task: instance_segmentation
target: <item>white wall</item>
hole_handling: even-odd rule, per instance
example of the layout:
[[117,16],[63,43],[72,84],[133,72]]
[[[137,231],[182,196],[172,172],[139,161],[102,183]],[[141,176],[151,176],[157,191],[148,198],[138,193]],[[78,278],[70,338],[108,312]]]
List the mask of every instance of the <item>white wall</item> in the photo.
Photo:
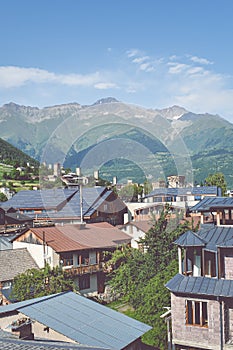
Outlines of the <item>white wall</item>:
[[[25,242],[20,242],[14,241],[13,244],[13,249],[23,248],[27,248],[29,252],[40,268],[44,268],[44,250],[43,245],[34,244]],[[54,252],[54,250],[50,247],[46,246],[45,249],[46,257],[47,261],[51,267],[57,266],[59,263],[59,258],[58,254]]]

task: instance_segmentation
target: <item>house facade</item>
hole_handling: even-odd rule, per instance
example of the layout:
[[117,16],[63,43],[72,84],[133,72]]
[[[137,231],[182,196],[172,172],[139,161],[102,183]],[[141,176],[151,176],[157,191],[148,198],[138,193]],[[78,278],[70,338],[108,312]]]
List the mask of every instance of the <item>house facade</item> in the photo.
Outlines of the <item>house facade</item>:
[[[198,232],[188,231],[182,235],[174,242],[178,248],[179,273],[170,280],[166,285],[171,294],[172,343],[175,349],[231,349],[233,345],[233,227],[228,225],[221,225],[218,219],[218,225],[213,223],[209,224],[203,224]],[[214,207],[209,207],[210,210],[214,210],[214,214],[221,213],[225,219],[225,212],[233,211],[233,200],[231,205],[227,198],[218,199],[218,201],[214,200]],[[207,209],[205,198],[199,205],[200,210]],[[197,212],[197,207],[192,208]],[[223,206],[227,203],[227,207]]]
[[30,253],[34,258],[40,268],[44,267],[46,263],[53,267],[60,266],[70,274],[79,290],[83,294],[104,293],[105,274],[104,270],[105,266],[105,252],[109,251],[113,251],[118,247],[124,244],[130,244],[130,237],[115,227],[107,223],[92,223],[94,224],[73,225],[69,225],[39,228],[31,228],[13,239],[13,249],[22,248],[27,248]]
[[216,197],[221,195],[220,189],[216,186],[197,186],[193,187],[159,188],[155,189],[143,198],[143,202],[150,203],[172,203],[173,206],[177,206],[185,208],[191,207],[200,202],[203,198],[207,197]]

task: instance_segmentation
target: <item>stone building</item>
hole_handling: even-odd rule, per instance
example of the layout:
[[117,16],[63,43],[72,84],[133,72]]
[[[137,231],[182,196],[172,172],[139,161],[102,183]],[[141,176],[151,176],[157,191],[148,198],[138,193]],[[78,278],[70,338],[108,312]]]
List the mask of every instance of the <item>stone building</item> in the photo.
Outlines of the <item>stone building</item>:
[[[171,294],[172,343],[175,349],[228,349],[232,348],[233,342],[233,227],[226,224],[232,222],[226,220],[226,212],[229,218],[233,209],[233,199],[230,200],[224,197],[205,199],[192,209],[195,211],[208,211],[217,216],[217,220],[210,224],[203,224],[198,232],[188,231],[182,235],[174,242],[178,248],[179,273],[170,280],[166,285]],[[222,219],[224,223],[222,226]]]

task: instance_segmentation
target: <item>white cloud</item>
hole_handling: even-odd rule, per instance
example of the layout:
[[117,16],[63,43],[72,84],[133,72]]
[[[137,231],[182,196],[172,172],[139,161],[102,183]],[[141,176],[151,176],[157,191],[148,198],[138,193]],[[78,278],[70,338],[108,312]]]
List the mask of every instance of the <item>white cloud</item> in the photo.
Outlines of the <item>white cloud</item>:
[[93,86],[97,89],[103,90],[113,88],[117,88],[117,85],[113,83],[101,82],[96,84]]
[[198,67],[199,66],[195,67],[192,67],[189,69],[187,71],[188,74],[199,74],[204,73],[204,69],[202,67]]
[[138,57],[132,60],[133,63],[138,63],[139,64],[144,62],[149,59],[149,56],[141,56],[143,57]]
[[169,72],[171,74],[178,74],[182,72],[188,68],[189,66],[187,64],[181,63],[177,63],[177,62],[175,63],[168,63],[169,67],[170,65]]
[[128,50],[126,53],[128,58],[134,57],[138,55],[139,54],[139,50],[135,49],[130,49],[132,50]]
[[187,56],[191,59],[190,60],[196,63],[202,64],[204,65],[208,65],[213,64],[213,62],[208,60],[209,59],[203,58],[202,58],[195,56]]
[[155,70],[155,68],[149,63],[142,63],[141,65],[140,63],[139,69],[146,72],[151,72]]
[[35,83],[39,84],[44,83],[55,83],[67,85],[72,86],[92,86],[100,81],[101,77],[99,72],[84,75],[78,74],[57,74],[53,72],[49,72],[45,70],[36,68],[29,68],[10,66],[0,66],[0,87],[4,88],[8,88],[19,87],[24,85],[28,83]]

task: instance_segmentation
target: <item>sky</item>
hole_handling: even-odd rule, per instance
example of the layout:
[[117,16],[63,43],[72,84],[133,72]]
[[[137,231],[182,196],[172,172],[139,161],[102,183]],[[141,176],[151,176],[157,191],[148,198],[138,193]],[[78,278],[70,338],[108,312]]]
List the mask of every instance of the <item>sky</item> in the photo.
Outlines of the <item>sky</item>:
[[233,23],[232,19],[233,7],[233,0],[65,0],[0,0],[0,106],[6,103],[13,102],[21,105],[42,107],[74,102],[84,105],[93,103],[99,99],[111,96],[123,102],[135,104],[147,108],[164,108],[174,105],[181,106],[192,112],[218,114],[233,123]]

